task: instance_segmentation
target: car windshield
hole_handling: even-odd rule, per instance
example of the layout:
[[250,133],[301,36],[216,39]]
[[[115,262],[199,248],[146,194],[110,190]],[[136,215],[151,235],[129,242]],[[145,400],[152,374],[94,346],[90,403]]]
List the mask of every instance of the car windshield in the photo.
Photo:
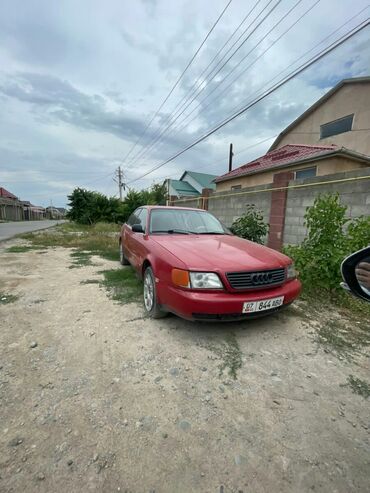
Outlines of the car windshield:
[[229,234],[229,231],[212,215],[204,211],[199,211],[173,208],[175,209],[155,209],[151,211],[150,224],[150,233],[186,234]]

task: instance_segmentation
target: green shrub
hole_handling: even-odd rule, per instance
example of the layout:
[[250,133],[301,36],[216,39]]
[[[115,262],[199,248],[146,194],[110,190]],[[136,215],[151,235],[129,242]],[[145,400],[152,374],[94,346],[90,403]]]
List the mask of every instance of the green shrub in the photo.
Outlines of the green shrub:
[[285,247],[284,252],[294,260],[305,290],[309,292],[329,291],[333,294],[340,291],[341,274],[340,269],[341,262],[349,254],[366,246],[370,243],[370,217],[362,217],[355,219],[346,218],[347,207],[340,204],[339,194],[328,194],[318,196],[312,206],[307,208],[305,216],[305,224],[308,230],[307,236],[301,245]]
[[124,223],[136,208],[145,205],[164,205],[166,202],[166,188],[165,184],[153,184],[149,190],[136,191],[131,189],[123,201],[113,197],[108,197],[98,192],[77,188],[68,196],[69,202],[69,209],[67,217],[71,220],[79,224],[90,225],[100,222],[117,223]]
[[234,221],[230,229],[236,235],[254,242],[262,244],[263,240],[267,233],[269,228],[269,224],[265,223],[261,211],[256,209],[255,205],[252,204],[247,206],[246,211],[241,217]]

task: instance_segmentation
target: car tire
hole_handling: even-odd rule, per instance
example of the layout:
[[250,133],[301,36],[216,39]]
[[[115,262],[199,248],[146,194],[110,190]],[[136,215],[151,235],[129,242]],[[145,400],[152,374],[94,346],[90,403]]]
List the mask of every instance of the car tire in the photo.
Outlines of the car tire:
[[125,265],[125,266],[129,265],[129,261],[126,258],[124,254],[123,249],[122,243],[120,240],[119,245],[119,251],[120,261],[121,265]]
[[143,282],[143,295],[144,307],[149,317],[156,319],[162,318],[166,316],[167,312],[162,311],[159,306],[157,302],[156,290],[155,283],[155,279],[153,271],[151,267],[147,267],[144,273]]

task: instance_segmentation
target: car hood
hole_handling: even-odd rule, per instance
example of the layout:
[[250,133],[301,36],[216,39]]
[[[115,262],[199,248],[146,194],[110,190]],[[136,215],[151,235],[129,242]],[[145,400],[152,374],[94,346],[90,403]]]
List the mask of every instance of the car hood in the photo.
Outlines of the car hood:
[[180,235],[173,234],[169,235],[153,235],[151,239],[160,245],[184,263],[189,270],[209,271],[222,271],[220,272],[273,269],[286,266],[290,262],[288,257],[276,251],[269,248],[235,236],[227,235]]

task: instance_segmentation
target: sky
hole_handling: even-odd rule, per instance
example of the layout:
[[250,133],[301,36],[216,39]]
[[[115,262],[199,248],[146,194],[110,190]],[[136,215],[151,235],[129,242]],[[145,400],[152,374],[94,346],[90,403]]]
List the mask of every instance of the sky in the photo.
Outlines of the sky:
[[[266,153],[277,134],[341,79],[370,75],[370,27],[365,29],[201,143],[143,178],[143,174],[162,163],[272,86],[284,76],[370,16],[367,0],[232,0],[192,63],[179,81],[181,74],[226,6],[227,0],[66,0],[60,2],[45,0],[0,0],[0,185],[24,200],[40,205],[65,206],[74,187],[81,187],[110,195],[118,195],[118,187],[113,178],[118,165],[122,167],[125,181],[130,188],[143,189],[168,177],[178,179],[185,169],[219,175],[227,172],[229,143],[234,145],[234,168]],[[178,80],[177,86],[161,108],[162,103]]]

